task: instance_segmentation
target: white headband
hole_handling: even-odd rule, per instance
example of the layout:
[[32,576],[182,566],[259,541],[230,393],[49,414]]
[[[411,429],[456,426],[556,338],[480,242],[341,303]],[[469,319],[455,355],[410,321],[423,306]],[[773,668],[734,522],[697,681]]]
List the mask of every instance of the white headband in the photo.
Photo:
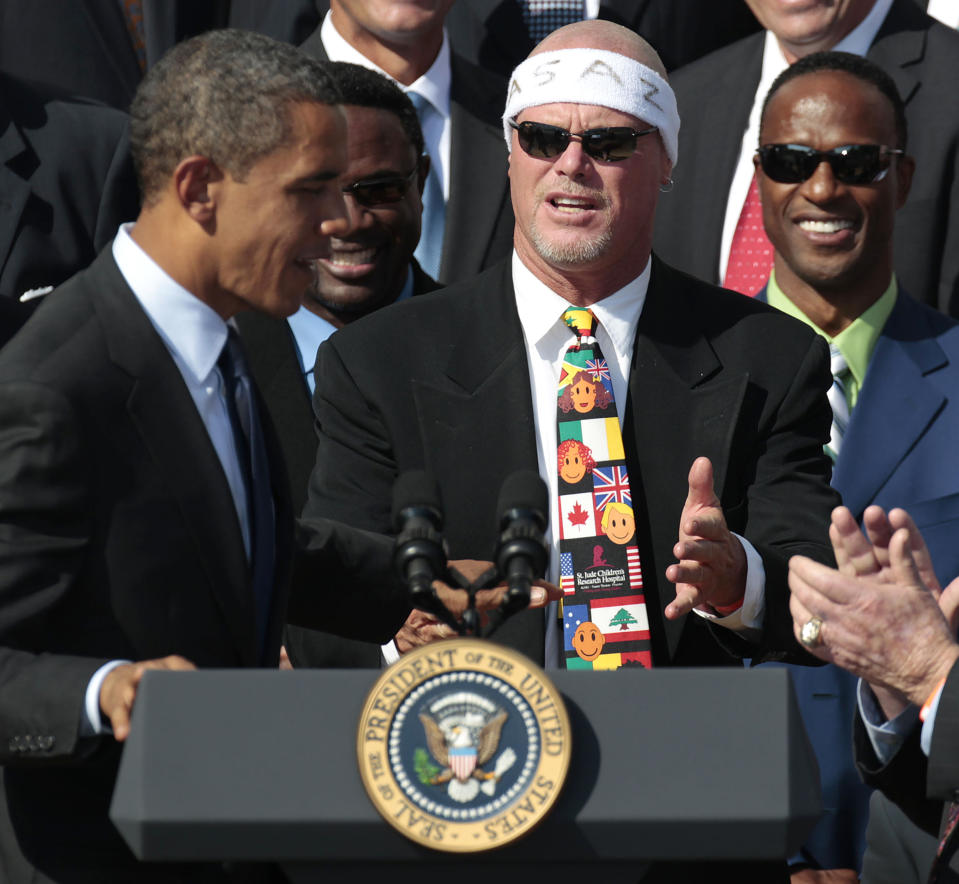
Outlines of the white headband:
[[526,108],[553,103],[569,103],[598,105],[628,113],[658,128],[668,156],[674,167],[678,160],[678,135],[680,123],[675,96],[669,84],[656,71],[624,55],[604,50],[572,48],[540,53],[525,60],[515,68],[510,79],[503,125],[507,146],[511,150],[511,129],[508,122]]

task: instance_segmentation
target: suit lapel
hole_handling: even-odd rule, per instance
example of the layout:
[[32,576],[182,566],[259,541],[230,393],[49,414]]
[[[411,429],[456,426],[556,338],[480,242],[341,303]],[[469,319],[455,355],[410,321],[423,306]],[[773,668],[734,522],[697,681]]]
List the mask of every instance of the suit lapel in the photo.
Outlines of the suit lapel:
[[[468,63],[454,52],[451,58],[451,100],[450,115],[451,141],[450,196],[447,206],[440,279],[450,279],[453,268],[481,268],[489,247],[489,239],[476,236],[477,230],[494,233],[501,206],[508,197],[507,154],[501,127],[487,121],[473,109],[489,102],[489,97],[474,93],[470,87],[471,75]],[[488,182],[484,188],[475,186],[479,181]]]
[[911,0],[895,0],[867,54],[868,58],[883,67],[894,81],[906,106],[921,83],[916,72],[921,68],[918,64],[926,53],[928,18]]
[[104,328],[112,361],[132,379],[131,391],[127,403],[127,411],[169,492],[179,503],[184,525],[194,540],[197,558],[222,614],[243,665],[258,665],[252,585],[234,504],[222,467],[191,397],[171,356],[135,299],[107,249],[90,269],[102,281],[94,302]]
[[[748,383],[748,375],[713,377],[723,368],[712,347],[695,322],[695,312],[685,304],[683,278],[654,258],[649,290],[638,328],[629,380],[624,429],[631,481],[638,475],[646,502],[656,502],[656,511],[646,508],[656,576],[651,584],[666,587],[662,598],[651,600],[647,607],[656,610],[666,636],[669,659],[674,656],[683,628],[683,621],[666,621],[661,612],[674,593],[661,574],[674,559],[671,552],[678,535],[679,518],[688,489],[685,479],[690,465],[700,455],[708,456],[713,463],[716,490],[725,507],[740,502],[725,499],[724,485],[739,416]],[[683,464],[685,469],[660,469],[655,466],[666,461]],[[630,438],[634,441],[635,457],[630,457]]]
[[938,413],[945,401],[943,395],[923,380],[924,376],[946,364],[949,360],[936,340],[910,320],[905,294],[901,295],[883,330],[868,368],[867,376],[844,438],[840,455],[834,471],[832,484],[842,495],[843,501],[858,519]]
[[[0,93],[0,122],[6,121],[6,125],[0,137],[0,268],[4,265],[20,226],[20,221],[31,191],[29,183],[13,171],[8,164],[29,149],[15,123],[11,115],[7,113],[2,93]],[[22,292],[11,292],[18,297]]]

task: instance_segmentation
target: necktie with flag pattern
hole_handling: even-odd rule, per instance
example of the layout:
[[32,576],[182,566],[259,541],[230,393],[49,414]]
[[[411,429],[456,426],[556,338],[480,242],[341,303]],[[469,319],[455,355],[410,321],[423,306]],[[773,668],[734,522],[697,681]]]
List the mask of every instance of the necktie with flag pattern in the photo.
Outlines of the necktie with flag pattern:
[[622,437],[608,365],[595,338],[596,319],[590,310],[569,307],[562,318],[577,337],[564,355],[557,397],[558,524],[565,656],[567,669],[615,669],[625,665],[652,666],[650,638],[633,506]]

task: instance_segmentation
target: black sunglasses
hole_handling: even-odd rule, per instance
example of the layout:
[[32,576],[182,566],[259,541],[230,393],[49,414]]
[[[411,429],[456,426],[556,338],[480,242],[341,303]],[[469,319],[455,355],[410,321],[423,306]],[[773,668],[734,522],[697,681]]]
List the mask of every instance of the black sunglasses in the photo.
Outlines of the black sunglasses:
[[535,158],[552,159],[563,153],[572,139],[581,141],[584,152],[592,158],[603,161],[625,161],[636,152],[638,138],[658,131],[656,126],[641,131],[626,127],[606,127],[590,129],[575,134],[563,128],[543,123],[528,121],[518,123],[512,118],[508,124],[517,131],[519,143],[524,152]]
[[827,151],[820,151],[806,146],[790,144],[769,144],[760,147],[757,152],[763,172],[772,180],[781,183],[800,183],[809,179],[822,162],[828,162],[836,180],[848,185],[865,185],[879,182],[886,176],[890,165],[890,157],[903,155],[905,151],[876,144],[856,144],[840,146]]
[[399,202],[406,196],[415,176],[422,166],[419,160],[412,170],[407,175],[392,175],[358,180],[342,188],[342,193],[352,195],[356,202],[365,207],[372,208],[377,206]]

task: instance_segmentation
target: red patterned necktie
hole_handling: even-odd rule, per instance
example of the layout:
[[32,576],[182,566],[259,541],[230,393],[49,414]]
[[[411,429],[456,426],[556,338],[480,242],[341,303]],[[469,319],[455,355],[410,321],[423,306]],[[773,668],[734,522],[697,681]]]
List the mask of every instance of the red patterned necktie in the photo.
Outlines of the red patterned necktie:
[[767,282],[773,265],[774,249],[767,236],[764,228],[756,174],[754,173],[746,199],[733,237],[723,286],[750,296],[757,294]]
[[946,847],[959,821],[959,802],[951,802],[946,809],[945,818],[945,823],[942,829],[942,834],[938,845],[937,852],[931,867],[928,881],[932,884],[939,881],[941,873],[948,867],[951,850],[947,852]]
[[615,669],[627,664],[652,668],[650,637],[636,533],[636,524],[622,438],[608,365],[594,336],[596,321],[589,309],[568,308],[562,318],[577,336],[564,357],[558,388],[557,483],[561,586],[564,592],[562,611],[566,668],[571,669]]

